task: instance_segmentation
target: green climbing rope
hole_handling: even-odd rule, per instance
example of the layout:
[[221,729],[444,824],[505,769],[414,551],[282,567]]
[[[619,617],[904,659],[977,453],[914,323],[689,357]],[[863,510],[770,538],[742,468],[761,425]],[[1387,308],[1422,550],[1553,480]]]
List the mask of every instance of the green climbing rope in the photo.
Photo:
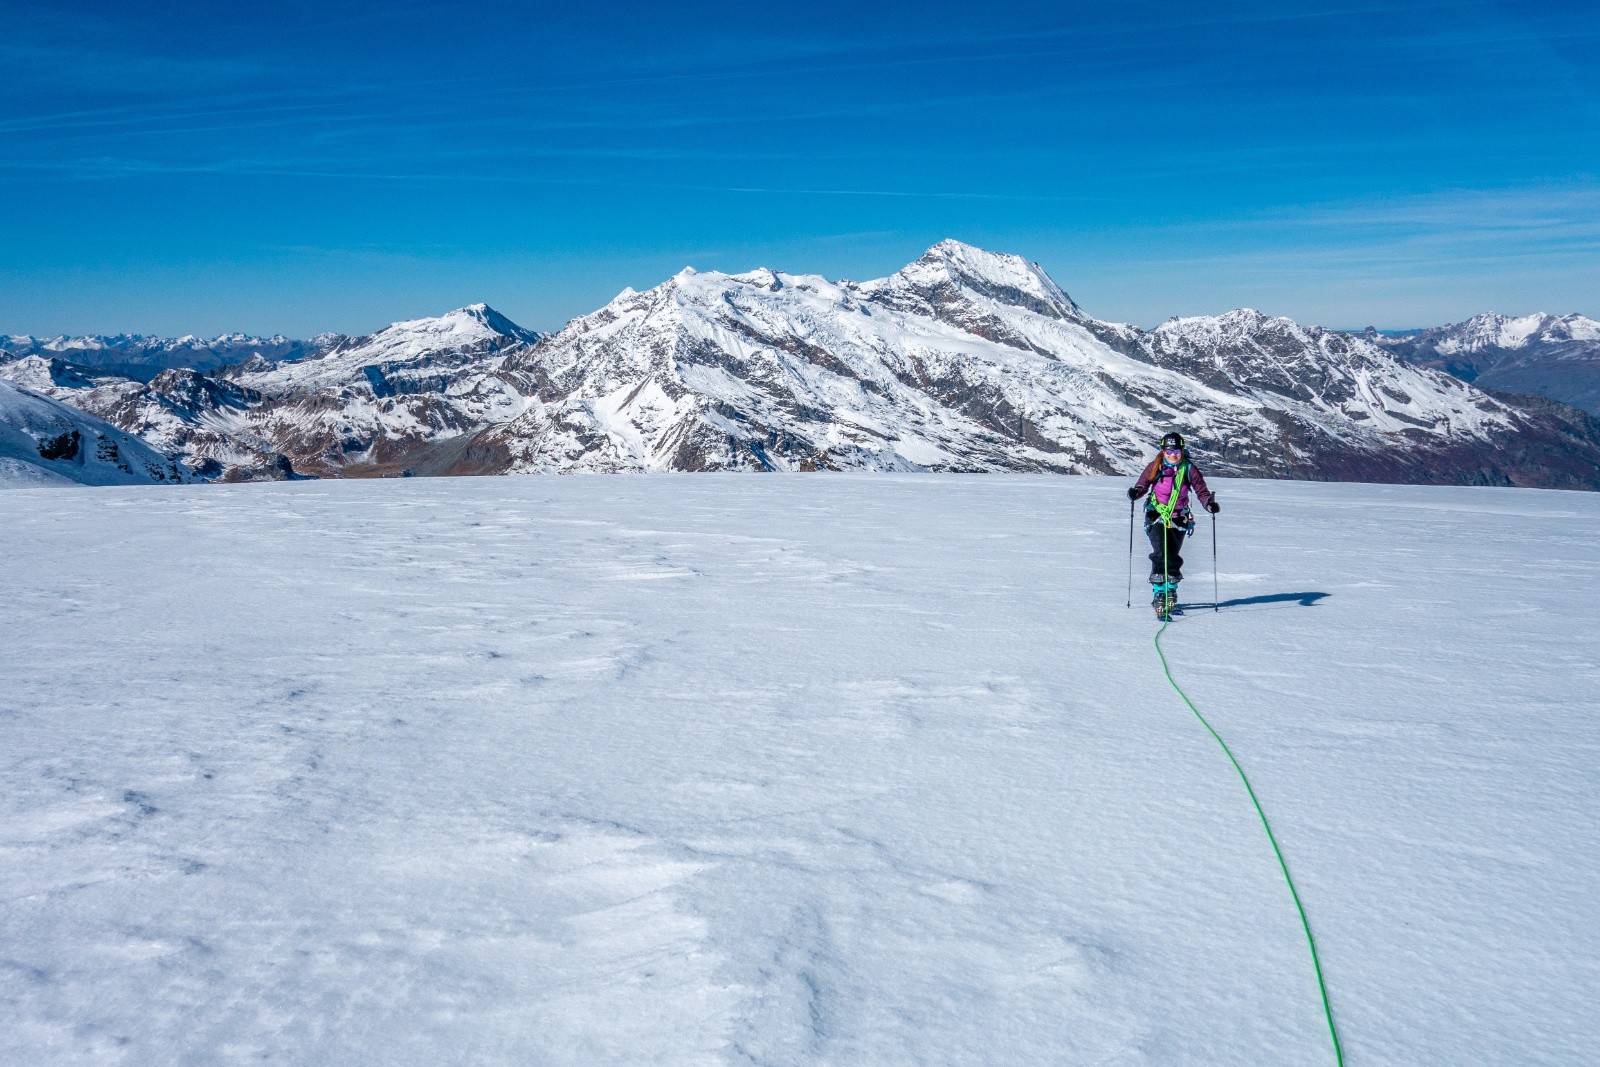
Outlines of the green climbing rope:
[[1289,889],[1305,933],[1328,1027],[1337,1063],[1343,1067],[1342,1051],[1335,1026],[1328,993],[1310,924],[1285,860],[1266,815],[1243,769],[1223,739],[1199,711],[1175,680],[1160,644],[1160,639],[1168,624],[1164,622],[1155,634],[1155,646],[1168,682],[1222,749],[1238,774],[1260,819]]
[[1172,486],[1166,503],[1162,504],[1155,496],[1155,486],[1152,484],[1150,500],[1164,526],[1171,528],[1174,524],[1174,518],[1178,510],[1184,482],[1188,469],[1188,462],[1183,462],[1176,468]]

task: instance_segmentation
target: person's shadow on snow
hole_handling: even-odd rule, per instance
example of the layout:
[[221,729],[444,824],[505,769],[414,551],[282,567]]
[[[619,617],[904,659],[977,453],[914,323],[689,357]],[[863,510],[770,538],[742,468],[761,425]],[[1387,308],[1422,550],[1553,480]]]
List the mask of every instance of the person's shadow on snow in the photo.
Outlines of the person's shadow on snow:
[[1309,607],[1316,606],[1317,602],[1331,594],[1323,592],[1303,592],[1275,594],[1233,599],[1216,603],[1192,603],[1185,606],[1189,610],[1198,610],[1223,609],[1293,602],[1297,602],[1302,606]]

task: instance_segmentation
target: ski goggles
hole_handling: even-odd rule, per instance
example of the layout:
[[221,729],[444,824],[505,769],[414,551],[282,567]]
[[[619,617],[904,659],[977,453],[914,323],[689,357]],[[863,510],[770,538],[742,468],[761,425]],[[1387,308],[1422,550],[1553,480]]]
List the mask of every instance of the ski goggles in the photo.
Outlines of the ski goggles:
[[1161,451],[1164,456],[1174,458],[1181,458],[1183,454],[1183,448],[1166,448]]

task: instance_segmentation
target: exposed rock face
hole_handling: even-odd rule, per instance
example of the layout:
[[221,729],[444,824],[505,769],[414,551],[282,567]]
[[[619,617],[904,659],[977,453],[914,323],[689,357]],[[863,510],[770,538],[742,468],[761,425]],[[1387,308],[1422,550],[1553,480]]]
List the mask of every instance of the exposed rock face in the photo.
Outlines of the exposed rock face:
[[1387,336],[1370,331],[1362,336],[1408,362],[1442,370],[1485,389],[1540,394],[1600,415],[1600,322],[1577,314],[1558,316],[1541,313],[1518,317],[1484,313],[1464,322],[1402,335]]
[[208,476],[253,477],[676,470],[879,470],[1133,472],[1163,431],[1181,429],[1213,472],[1281,477],[1600,487],[1600,427],[1569,408],[1483,392],[1448,374],[1402,361],[1370,339],[1311,328],[1248,310],[1170,321],[1151,331],[1090,318],[1035,264],[946,240],[891,277],[860,283],[762,270],[736,275],[684,271],[645,293],[630,291],[546,338],[522,329],[483,305],[395,325],[370,337],[331,339],[308,357],[280,362],[257,357],[214,376],[172,370],[141,384],[43,360],[16,360],[0,372],[130,428]]

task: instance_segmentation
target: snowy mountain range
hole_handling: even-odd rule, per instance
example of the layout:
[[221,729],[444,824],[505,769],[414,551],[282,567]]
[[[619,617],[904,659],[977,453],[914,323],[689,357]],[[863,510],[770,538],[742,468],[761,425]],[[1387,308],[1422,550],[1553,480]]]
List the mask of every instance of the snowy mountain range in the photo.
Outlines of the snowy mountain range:
[[261,338],[233,332],[209,339],[187,336],[171,339],[129,335],[38,338],[27,335],[0,336],[0,362],[28,357],[59,358],[79,366],[140,381],[148,381],[164,370],[178,368],[209,371],[256,356],[276,361],[297,359],[315,352],[338,340],[340,335],[326,334],[304,341],[278,336]]
[[1600,414],[1600,321],[1576,314],[1561,316],[1542,313],[1518,317],[1484,313],[1461,323],[1398,335],[1367,334],[1368,339],[1407,361],[1442,370],[1487,389],[1543,395],[1581,408],[1593,414]]
[[702,470],[872,470],[1133,472],[1162,432],[1178,427],[1216,473],[1276,477],[1600,487],[1600,421],[1558,404],[1492,396],[1446,372],[1405,359],[1387,341],[1308,327],[1248,310],[1169,321],[1150,331],[1089,317],[1036,263],[946,240],[889,278],[857,283],[762,269],[743,274],[684,271],[642,294],[631,289],[548,337],[523,329],[482,304],[395,325],[366,338],[324,337],[308,352],[281,359],[260,350],[214,373],[171,368],[144,380],[87,371],[55,353],[13,354],[0,376],[120,426],[209,478]]

